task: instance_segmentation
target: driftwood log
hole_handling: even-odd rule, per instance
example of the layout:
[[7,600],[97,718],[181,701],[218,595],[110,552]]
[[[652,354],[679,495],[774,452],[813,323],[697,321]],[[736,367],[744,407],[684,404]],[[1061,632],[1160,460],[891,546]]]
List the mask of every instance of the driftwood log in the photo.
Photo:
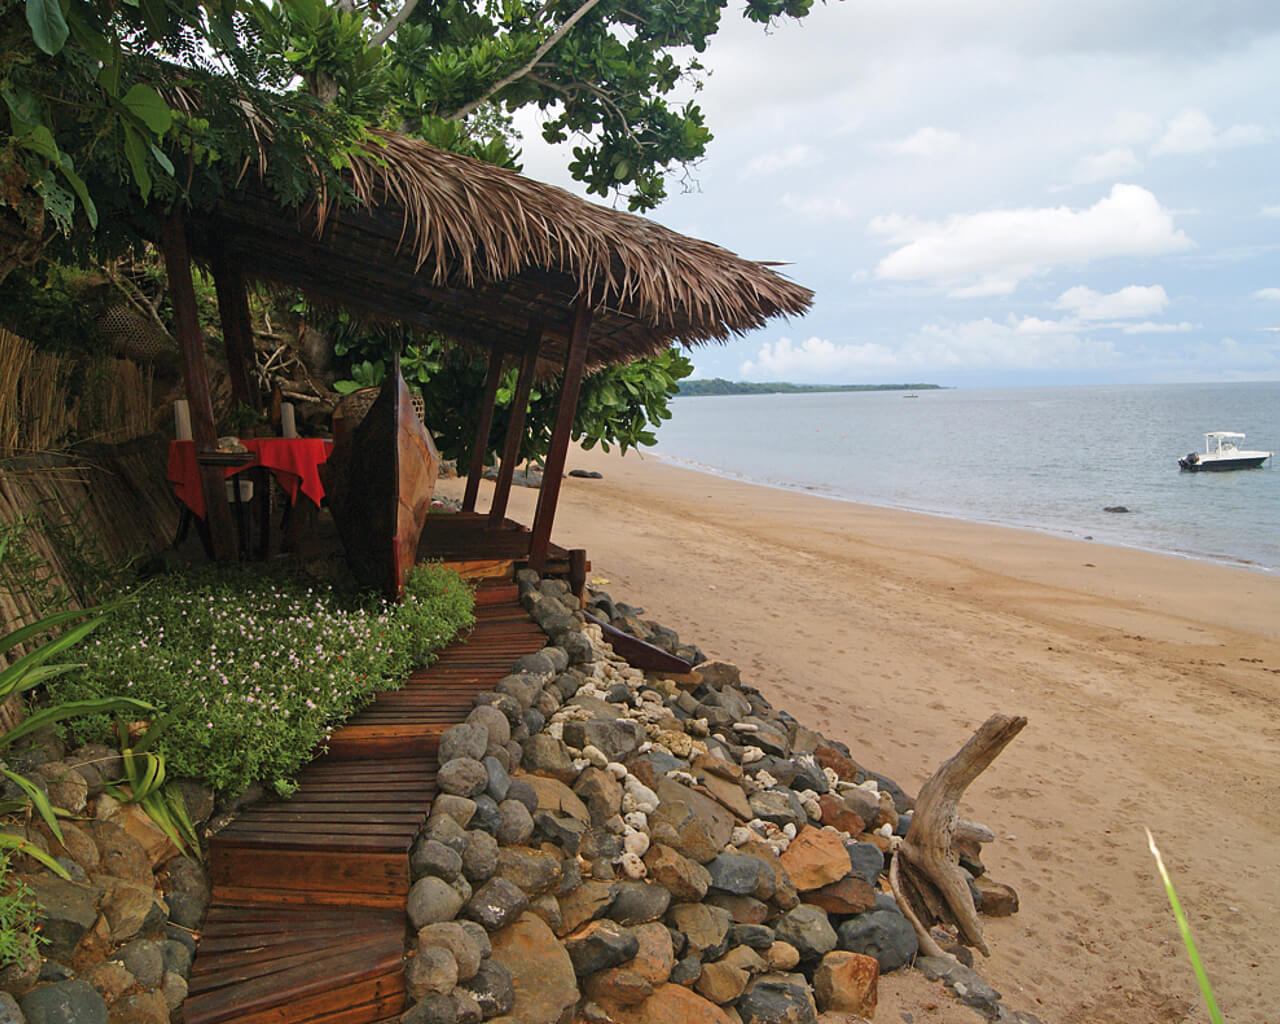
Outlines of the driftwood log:
[[961,824],[958,815],[958,802],[964,791],[1026,725],[1026,717],[998,715],[990,717],[951,759],[945,762],[921,788],[907,834],[895,850],[891,862],[890,881],[895,899],[917,933],[921,952],[927,956],[950,957],[931,936],[929,928],[938,923],[954,925],[961,942],[989,955],[964,871],[960,868],[953,841]]

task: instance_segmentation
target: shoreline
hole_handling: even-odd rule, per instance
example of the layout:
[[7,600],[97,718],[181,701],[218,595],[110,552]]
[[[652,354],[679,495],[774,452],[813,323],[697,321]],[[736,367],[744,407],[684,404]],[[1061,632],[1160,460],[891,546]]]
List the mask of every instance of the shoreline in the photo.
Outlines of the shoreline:
[[1043,536],[1122,548],[1148,554],[1183,559],[1195,562],[1276,576],[1280,574],[1280,566],[1271,566],[1243,558],[1217,557],[1204,553],[1156,548],[1111,539],[1099,540],[1090,535],[1073,533],[1042,525],[978,518],[966,513],[883,503],[862,497],[831,493],[803,485],[776,483],[754,479],[738,473],[680,457],[667,455],[656,449],[645,453],[667,466],[746,485],[889,511],[907,513],[1002,529],[1028,531]]
[[[653,457],[572,450],[568,467],[600,471],[604,479],[565,479],[555,529],[556,543],[588,549],[591,580],[616,598],[634,603],[712,656],[734,661],[774,705],[848,743],[857,759],[913,792],[993,712],[1028,715],[1028,728],[968,790],[960,813],[993,829],[998,837],[983,853],[991,878],[1014,886],[1022,900],[1018,915],[983,922],[993,956],[975,965],[1011,1008],[1029,1010],[1047,1023],[1156,1024],[1203,1019],[1198,991],[1141,829],[1150,826],[1163,852],[1225,1015],[1234,1024],[1280,1024],[1272,996],[1280,980],[1274,924],[1280,917],[1280,874],[1271,869],[1280,832],[1280,578],[1238,567],[770,488],[673,466]],[[881,1017],[897,1021],[896,1007],[924,1014],[918,977],[888,975],[882,979]],[[530,523],[537,492],[514,488],[509,515]],[[445,480],[440,492],[461,494],[464,481]]]

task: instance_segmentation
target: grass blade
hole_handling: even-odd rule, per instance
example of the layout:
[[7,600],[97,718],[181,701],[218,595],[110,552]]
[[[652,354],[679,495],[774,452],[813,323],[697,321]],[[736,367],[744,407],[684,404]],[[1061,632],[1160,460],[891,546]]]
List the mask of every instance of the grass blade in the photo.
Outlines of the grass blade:
[[1184,943],[1213,1024],[1225,1024],[1216,1002],[1212,989],[1190,930],[1190,926],[1182,909],[1173,885],[1153,836],[1149,829],[1146,829],[1149,847],[1156,861],[1157,867],[1163,882]]

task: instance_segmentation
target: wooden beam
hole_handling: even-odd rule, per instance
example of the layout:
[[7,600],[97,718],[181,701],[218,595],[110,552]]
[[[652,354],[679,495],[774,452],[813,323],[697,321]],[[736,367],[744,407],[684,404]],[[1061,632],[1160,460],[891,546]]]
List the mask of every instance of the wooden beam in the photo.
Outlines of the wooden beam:
[[502,527],[513,476],[523,435],[528,403],[535,373],[542,335],[541,323],[534,323],[530,328],[525,345],[515,394],[506,433],[502,460],[489,514],[489,526]]
[[252,383],[248,372],[254,358],[253,336],[244,277],[237,265],[230,260],[220,246],[214,253],[210,264],[214,279],[230,379],[232,402],[261,412],[261,399],[257,388]]
[[[190,260],[181,208],[176,208],[161,218],[160,236],[187,394],[191,412],[192,434],[197,453],[216,449],[216,434],[202,337],[199,325]],[[237,542],[225,489],[225,476],[221,466],[201,465],[201,479],[214,560],[235,560],[238,553]]]
[[477,426],[463,503],[463,512],[474,512],[478,495],[479,485],[482,478],[498,388],[501,378],[506,355],[504,350],[495,349],[491,351],[484,392],[480,400]]
[[529,564],[536,571],[543,572],[548,554],[553,523],[556,511],[580,388],[584,373],[592,316],[588,299],[584,296],[577,301],[571,339],[565,362],[556,421],[545,466],[532,533]]

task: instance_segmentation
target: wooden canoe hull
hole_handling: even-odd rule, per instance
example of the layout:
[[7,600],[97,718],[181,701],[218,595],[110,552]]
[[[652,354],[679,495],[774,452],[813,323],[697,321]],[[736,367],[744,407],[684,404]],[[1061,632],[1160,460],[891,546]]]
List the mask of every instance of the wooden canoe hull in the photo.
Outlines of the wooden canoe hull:
[[402,596],[405,577],[415,561],[419,539],[425,524],[440,464],[439,453],[430,434],[413,409],[408,390],[397,366],[361,422],[335,439],[334,450],[325,467],[325,485],[328,504],[353,573],[362,585],[380,589],[394,600]]

